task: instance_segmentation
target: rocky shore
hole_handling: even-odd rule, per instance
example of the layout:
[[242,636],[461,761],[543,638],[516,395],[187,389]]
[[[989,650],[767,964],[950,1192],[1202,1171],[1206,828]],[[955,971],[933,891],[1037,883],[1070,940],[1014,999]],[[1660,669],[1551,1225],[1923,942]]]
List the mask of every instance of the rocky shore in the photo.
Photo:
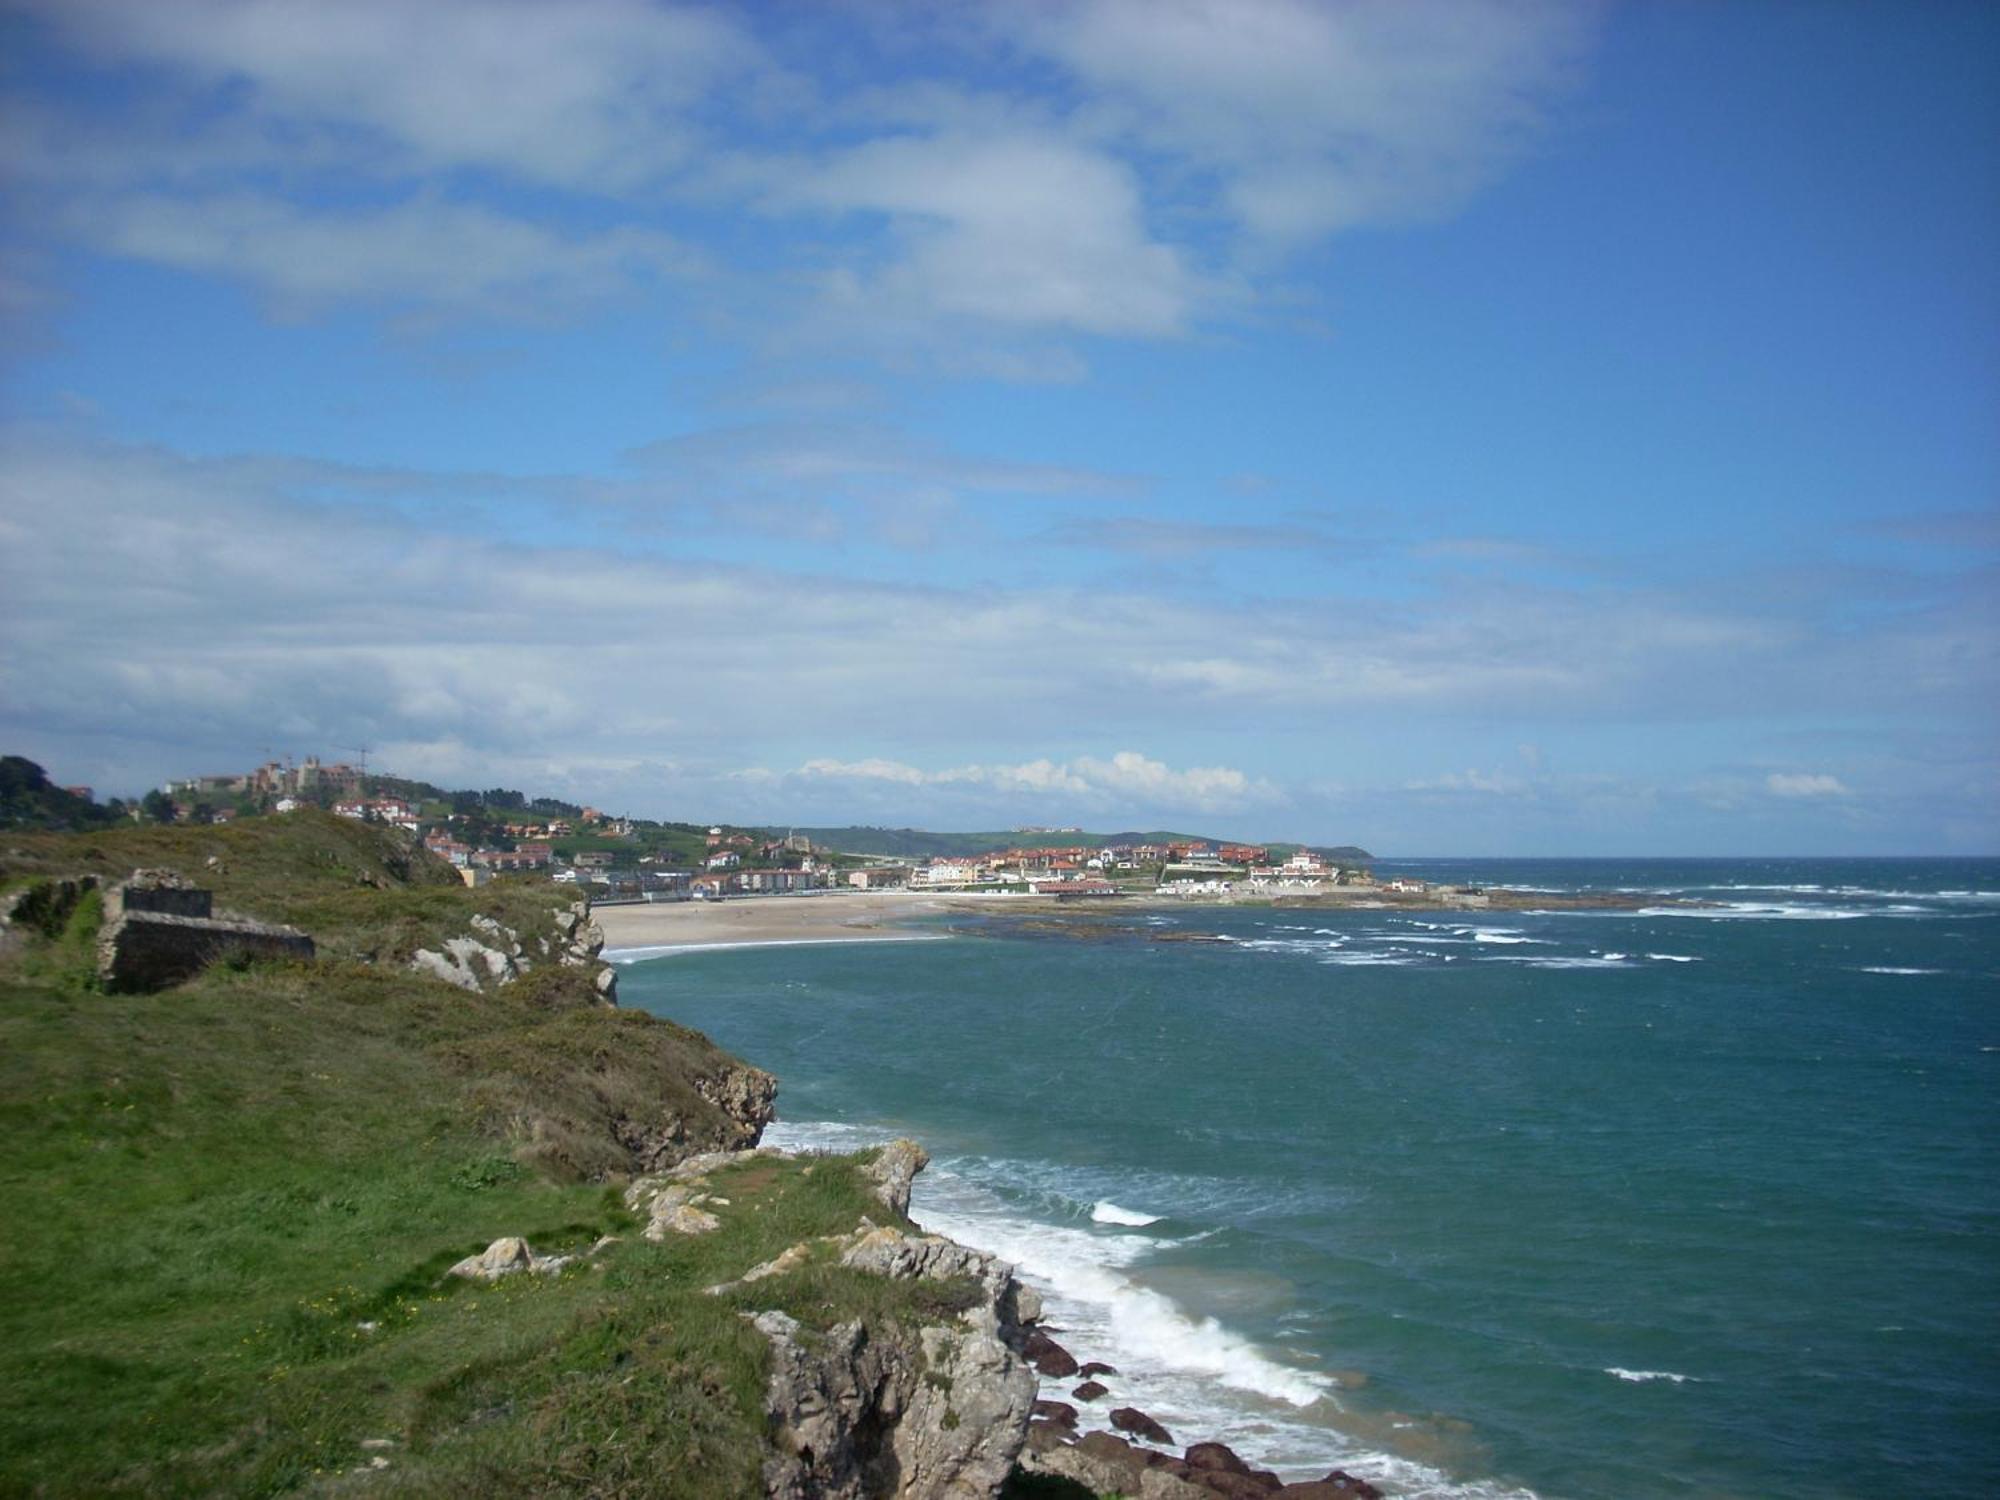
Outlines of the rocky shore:
[[1140,1496],[1147,1500],[1262,1500],[1274,1496],[1297,1500],[1381,1500],[1381,1489],[1338,1468],[1315,1480],[1287,1483],[1272,1471],[1254,1468],[1223,1443],[1198,1440],[1177,1448],[1176,1436],[1146,1412],[1131,1406],[1110,1407],[1106,1415],[1113,1431],[1079,1432],[1080,1412],[1074,1401],[1093,1406],[1116,1398],[1100,1377],[1118,1378],[1117,1368],[1101,1361],[1081,1362],[1039,1324],[1029,1327],[1022,1351],[1040,1377],[1060,1382],[1077,1379],[1067,1401],[1041,1396],[1034,1401],[1020,1460],[1023,1469],[1071,1480],[1098,1495]]

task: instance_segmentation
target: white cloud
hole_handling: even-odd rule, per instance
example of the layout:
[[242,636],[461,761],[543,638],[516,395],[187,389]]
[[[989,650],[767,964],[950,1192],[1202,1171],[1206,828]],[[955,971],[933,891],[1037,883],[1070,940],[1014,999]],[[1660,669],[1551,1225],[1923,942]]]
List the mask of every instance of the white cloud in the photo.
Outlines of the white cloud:
[[1052,136],[945,136],[875,140],[802,168],[777,201],[886,215],[901,254],[880,272],[844,275],[829,282],[864,315],[877,304],[939,316],[1125,336],[1178,334],[1208,292],[1173,247],[1154,241],[1147,232],[1136,172],[1110,156]]
[[616,296],[660,276],[692,274],[697,257],[666,235],[627,227],[588,235],[567,234],[481,207],[424,199],[379,209],[312,213],[280,198],[243,195],[207,198],[145,194],[102,198],[71,209],[70,220],[106,251],[188,271],[224,273],[249,283],[290,314],[353,299],[437,311],[476,311],[504,316],[545,316]]
[[390,170],[494,169],[564,187],[630,187],[682,163],[692,148],[686,113],[715,83],[756,62],[756,48],[729,16],[715,10],[628,0],[424,0],[420,5],[391,0],[185,0],[135,4],[128,0],[50,0],[36,6],[83,50],[115,62],[138,61],[175,68],[203,87],[244,90],[251,116],[287,132],[364,133],[348,158]]
[[[0,145],[38,201],[23,225],[52,226],[103,252],[239,279],[300,307],[353,298],[562,318],[611,289],[686,264],[697,241],[720,267],[741,263],[745,222],[757,215],[755,269],[706,287],[703,311],[751,341],[815,340],[984,379],[1074,381],[1083,357],[1052,339],[1181,337],[1249,304],[1269,255],[1353,225],[1449,206],[1494,176],[1530,135],[1578,32],[1568,4],[1308,5],[1296,0],[1086,0],[938,21],[905,13],[808,19],[634,0],[343,0],[26,1],[49,36],[119,76],[88,111],[29,82]],[[840,45],[810,48],[815,25]]]
[[[1703,615],[1690,601],[1608,588],[1599,593],[1465,589],[1384,609],[1270,607],[1139,591],[909,587],[680,560],[666,541],[563,546],[503,540],[480,523],[480,496],[567,495],[601,480],[400,474],[270,458],[205,459],[14,433],[0,477],[0,728],[19,752],[75,766],[69,778],[128,788],[202,762],[253,758],[278,735],[299,751],[372,743],[411,774],[537,778],[537,784],[622,791],[635,811],[851,820],[864,811],[899,822],[984,823],[1037,798],[1091,811],[1281,809],[1292,777],[1352,779],[1360,724],[1389,796],[1455,805],[1582,806],[1591,788],[1526,766],[1411,776],[1383,746],[1428,734],[1423,760],[1502,765],[1528,724],[1543,744],[1656,723],[1697,744],[1786,720],[1802,726],[1862,690],[1888,714],[1948,712],[1967,701],[1966,675],[1940,685],[1916,667],[1936,655],[1938,623],[1849,652],[1827,647],[1838,633],[1746,615]],[[1759,772],[1742,778],[1743,805],[1807,808],[1858,803],[1831,774]],[[1050,753],[1051,742],[1144,751]],[[794,768],[734,778],[744,765]],[[445,503],[427,523],[426,493]]]
[[1488,181],[1524,147],[1581,39],[1581,9],[1573,4],[1480,0],[1409,0],[1328,4],[1304,0],[1082,0],[1018,13],[1029,42],[1064,63],[1109,101],[1098,109],[1108,129],[1181,156],[1191,171],[1209,174],[1220,205],[1255,237],[1295,245],[1355,224],[1448,208]]
[[1504,772],[1482,772],[1472,768],[1462,772],[1447,772],[1431,778],[1405,781],[1403,790],[1415,793],[1443,792],[1448,793],[1469,793],[1499,796],[1520,796],[1532,791],[1532,784],[1525,778]]
[[1061,806],[1158,811],[1228,812],[1277,799],[1275,787],[1228,767],[1195,767],[1179,770],[1134,751],[1120,751],[1105,759],[1085,756],[1063,763],[1045,757],[1014,764],[969,764],[929,772],[902,762],[876,758],[850,762],[827,759],[809,760],[790,773],[757,769],[743,774],[766,783],[789,780],[889,783],[904,788],[978,788],[1026,799],[1058,799]]
[[1765,779],[1765,787],[1772,795],[1784,798],[1809,798],[1844,797],[1852,795],[1851,790],[1833,775],[1813,773],[1770,773]]

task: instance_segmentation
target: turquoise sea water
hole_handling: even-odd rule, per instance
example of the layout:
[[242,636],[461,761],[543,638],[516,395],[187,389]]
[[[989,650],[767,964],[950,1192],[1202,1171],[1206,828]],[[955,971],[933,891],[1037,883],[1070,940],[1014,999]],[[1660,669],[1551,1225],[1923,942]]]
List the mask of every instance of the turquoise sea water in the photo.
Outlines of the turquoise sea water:
[[[842,1146],[907,1132],[936,1154],[915,1201],[920,1222],[1012,1258],[1047,1295],[1073,1353],[1118,1365],[1114,1394],[1155,1414],[1183,1441],[1218,1437],[1297,1478],[1343,1464],[1403,1494],[1618,1500],[1673,1497],[1985,1496],[2000,1492],[2000,1135],[2000,865],[1990,861],[1482,862],[1388,865],[1384,871],[1547,889],[1640,888],[1726,903],[1704,913],[1340,913],[1188,907],[1163,916],[1126,912],[1092,941],[1021,933],[1002,920],[959,923],[951,940],[695,953],[632,964],[622,998],[697,1027],[781,1077],[779,1143]],[[1229,942],[1158,942],[1176,931]]]

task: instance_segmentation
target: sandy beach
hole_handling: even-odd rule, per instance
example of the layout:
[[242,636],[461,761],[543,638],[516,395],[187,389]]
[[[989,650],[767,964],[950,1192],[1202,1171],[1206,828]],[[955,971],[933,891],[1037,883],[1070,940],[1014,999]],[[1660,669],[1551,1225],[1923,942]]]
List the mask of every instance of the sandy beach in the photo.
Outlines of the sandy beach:
[[934,894],[900,891],[880,891],[736,897],[720,902],[693,901],[597,906],[591,916],[606,934],[605,957],[612,959],[646,953],[776,944],[895,940],[922,936],[900,929],[910,919],[947,911],[947,903]]

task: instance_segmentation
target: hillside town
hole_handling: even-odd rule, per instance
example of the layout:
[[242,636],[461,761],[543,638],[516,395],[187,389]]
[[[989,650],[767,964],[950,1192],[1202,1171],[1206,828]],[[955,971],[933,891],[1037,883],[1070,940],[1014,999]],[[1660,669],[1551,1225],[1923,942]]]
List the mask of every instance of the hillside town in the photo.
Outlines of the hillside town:
[[[1051,838],[1082,834],[1081,828],[1026,826],[1015,830],[1019,846],[977,853],[896,859],[818,846],[807,835],[716,825],[661,824],[499,789],[483,793],[452,792],[315,756],[299,761],[268,761],[245,773],[197,776],[170,782],[144,804],[159,821],[214,822],[318,807],[339,816],[402,828],[454,867],[470,886],[514,873],[535,872],[589,889],[596,902],[714,901],[740,896],[904,889],[941,893],[1034,895],[1066,901],[1140,894],[1190,898],[1308,896],[1337,889],[1375,890],[1374,876],[1364,863],[1339,863],[1307,847],[1193,840],[1057,844]],[[1422,882],[1390,881],[1382,891],[1420,893]]]

